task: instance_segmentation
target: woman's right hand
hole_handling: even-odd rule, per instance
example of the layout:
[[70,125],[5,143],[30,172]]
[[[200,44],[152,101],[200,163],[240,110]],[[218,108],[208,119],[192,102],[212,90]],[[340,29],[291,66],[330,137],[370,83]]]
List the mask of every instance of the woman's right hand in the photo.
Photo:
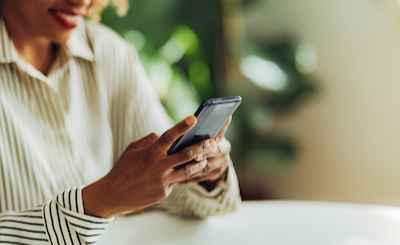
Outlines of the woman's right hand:
[[173,167],[195,160],[205,159],[205,155],[217,150],[216,141],[211,139],[202,141],[200,143],[190,146],[179,152],[169,156],[167,152],[171,145],[181,136],[191,129],[196,123],[196,117],[191,115],[158,137],[154,132],[137,141],[130,144],[112,169],[106,176],[84,188],[82,192],[85,211],[87,214],[105,218],[124,213],[136,212],[158,203],[167,197],[170,193],[173,185],[182,182],[186,182],[203,169],[207,164],[206,160],[196,162],[178,170]]

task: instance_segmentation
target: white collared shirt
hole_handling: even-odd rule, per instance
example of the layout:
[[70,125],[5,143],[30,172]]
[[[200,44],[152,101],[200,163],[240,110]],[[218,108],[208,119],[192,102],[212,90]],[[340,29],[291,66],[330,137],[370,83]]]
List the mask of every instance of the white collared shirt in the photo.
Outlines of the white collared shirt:
[[[152,132],[162,133],[172,125],[152,86],[147,79],[142,65],[135,50],[113,32],[97,23],[85,22],[74,31],[65,48],[61,52],[47,76],[43,74],[19,57],[15,48],[7,33],[5,22],[0,19],[0,243],[21,244],[92,244],[96,242],[111,219],[99,219],[85,214],[81,194],[82,187],[103,176],[108,172],[128,144]],[[157,206],[175,214],[203,217],[208,215],[231,210],[240,202],[239,190],[235,173],[231,165],[227,181],[210,193],[195,183],[176,186],[168,198]]]

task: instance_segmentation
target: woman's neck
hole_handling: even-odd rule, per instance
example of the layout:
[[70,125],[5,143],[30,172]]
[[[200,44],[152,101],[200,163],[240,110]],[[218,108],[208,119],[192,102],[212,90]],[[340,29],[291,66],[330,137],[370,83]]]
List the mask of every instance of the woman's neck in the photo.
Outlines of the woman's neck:
[[13,42],[14,45],[20,57],[27,62],[40,71],[44,74],[47,75],[57,56],[57,50],[51,40],[49,40],[40,37],[36,37],[30,33],[26,31],[26,26],[22,23],[17,20],[17,16],[13,16],[11,11],[7,11],[3,5],[2,13],[2,17],[5,22],[8,34]]

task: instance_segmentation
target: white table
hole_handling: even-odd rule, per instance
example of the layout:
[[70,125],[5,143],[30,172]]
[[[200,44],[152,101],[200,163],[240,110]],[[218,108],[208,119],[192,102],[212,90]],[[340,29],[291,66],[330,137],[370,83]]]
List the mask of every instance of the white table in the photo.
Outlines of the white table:
[[245,202],[237,213],[213,217],[203,221],[186,220],[167,215],[161,212],[151,212],[115,220],[110,226],[99,244],[104,245],[149,245],[164,244],[222,245],[250,244],[281,245],[393,245],[400,244],[400,208],[380,206],[331,203],[308,202]]

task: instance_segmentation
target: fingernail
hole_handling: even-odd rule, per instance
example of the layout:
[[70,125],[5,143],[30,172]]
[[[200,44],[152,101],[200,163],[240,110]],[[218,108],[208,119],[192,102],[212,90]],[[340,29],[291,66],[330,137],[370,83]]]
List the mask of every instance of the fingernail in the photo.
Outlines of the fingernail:
[[210,141],[209,139],[208,145],[210,148],[214,148],[215,146],[215,142],[212,138]]
[[194,116],[190,116],[185,119],[185,123],[189,126],[193,124],[195,121],[196,120]]
[[214,139],[211,140],[211,141],[213,145],[216,145],[217,143],[218,142]]

